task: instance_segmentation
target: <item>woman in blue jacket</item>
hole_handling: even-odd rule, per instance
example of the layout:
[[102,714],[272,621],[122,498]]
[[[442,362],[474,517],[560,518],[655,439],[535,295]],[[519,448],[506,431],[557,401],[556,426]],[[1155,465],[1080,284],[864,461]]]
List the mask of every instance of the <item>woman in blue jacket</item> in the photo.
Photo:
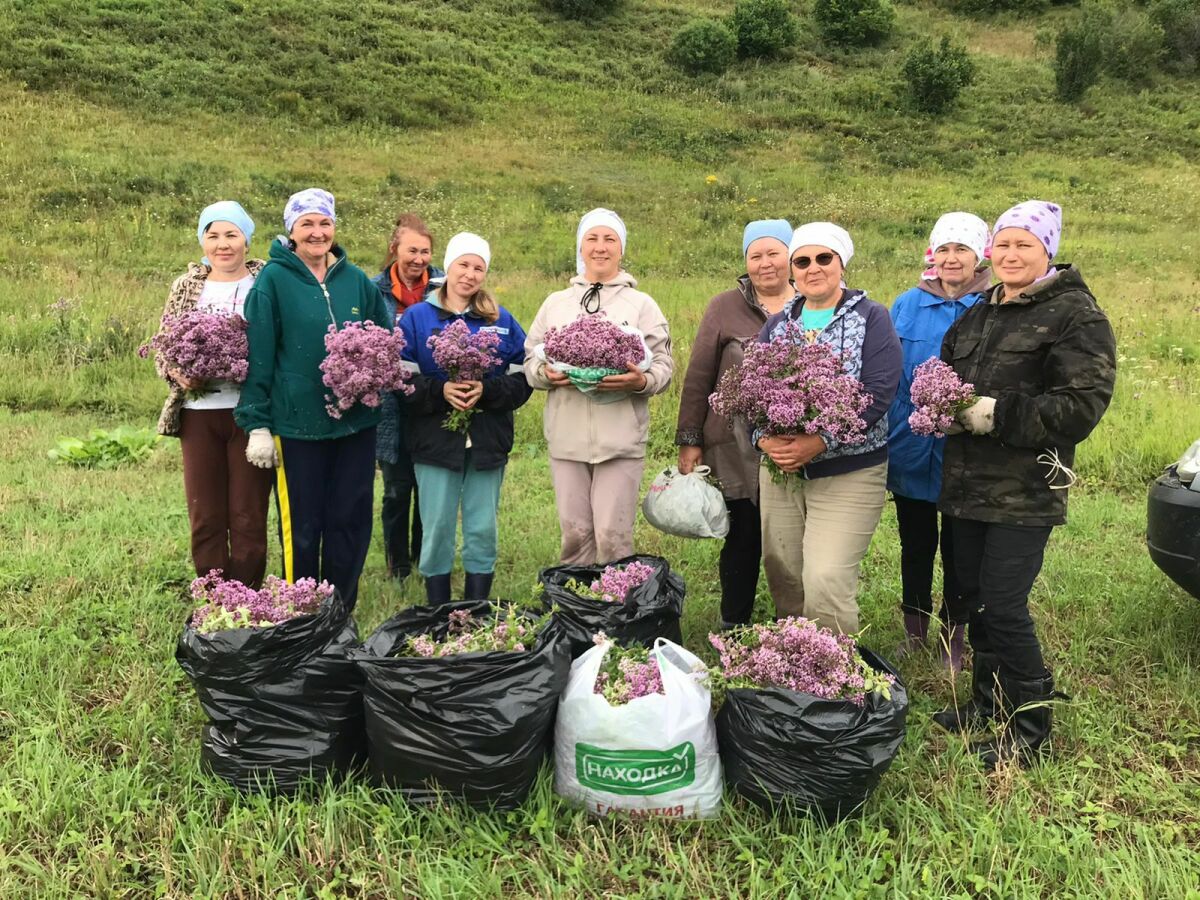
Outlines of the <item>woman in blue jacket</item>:
[[[515,318],[497,303],[483,287],[490,261],[490,246],[481,236],[462,232],[449,241],[444,259],[445,281],[438,290],[410,308],[399,322],[407,344],[403,356],[414,371],[414,392],[406,398],[406,441],[415,466],[423,533],[418,571],[425,577],[427,600],[431,605],[449,602],[459,513],[461,508],[463,536],[464,599],[487,599],[492,585],[498,540],[497,512],[504,469],[514,441],[514,413],[533,393],[523,374],[525,332]],[[474,333],[488,329],[499,336],[498,363],[482,381],[454,382],[434,361],[428,338],[459,319]],[[452,410],[474,409],[466,433],[446,429],[442,422]]]
[[[909,395],[915,367],[938,356],[945,332],[965,311],[981,299],[989,281],[987,268],[982,265],[990,232],[985,221],[966,212],[951,212],[940,217],[929,236],[933,259],[933,272],[922,276],[919,285],[898,296],[891,308],[891,316],[902,347],[903,366],[900,384],[889,412],[889,463],[887,485],[895,501],[901,548],[902,605],[906,638],[898,651],[902,656],[925,644],[933,611],[932,588],[934,562],[939,543],[937,502],[941,487],[944,438],[914,435],[907,421],[914,408]],[[940,532],[943,580],[942,629],[939,641],[943,663],[956,672],[962,668],[963,633],[968,617],[954,572],[951,530],[944,515]]]

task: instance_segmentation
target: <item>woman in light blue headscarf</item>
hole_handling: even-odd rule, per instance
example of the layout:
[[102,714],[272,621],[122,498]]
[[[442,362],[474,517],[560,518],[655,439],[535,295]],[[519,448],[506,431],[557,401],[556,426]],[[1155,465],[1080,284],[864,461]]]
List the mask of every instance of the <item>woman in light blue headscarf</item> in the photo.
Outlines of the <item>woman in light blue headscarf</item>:
[[[197,382],[159,362],[159,371],[170,387],[158,424],[159,434],[180,437],[194,566],[198,576],[220,568],[226,577],[257,588],[265,572],[267,549],[266,520],[272,482],[271,473],[260,470],[246,460],[247,433],[235,423],[233,413],[240,396],[240,385],[227,382]],[[163,318],[195,310],[228,315],[241,315],[250,289],[265,263],[257,259],[246,260],[247,248],[255,229],[249,214],[235,201],[220,201],[205,208],[198,218],[197,237],[204,254],[200,263],[192,263],[170,288]]]

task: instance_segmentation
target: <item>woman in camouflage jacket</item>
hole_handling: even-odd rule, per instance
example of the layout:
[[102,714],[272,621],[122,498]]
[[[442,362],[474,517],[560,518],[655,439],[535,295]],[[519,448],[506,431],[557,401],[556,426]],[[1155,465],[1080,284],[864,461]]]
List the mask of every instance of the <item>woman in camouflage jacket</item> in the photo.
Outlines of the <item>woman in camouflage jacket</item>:
[[1052,526],[1064,524],[1075,447],[1097,426],[1112,397],[1116,365],[1115,339],[1110,324],[1076,268],[1068,264],[1052,265],[1061,237],[1061,208],[1041,201],[1027,201],[1004,213],[993,228],[992,268],[1000,282],[946,332],[941,355],[964,381],[974,383],[977,401],[958,415],[963,431],[950,437],[946,443],[939,510],[954,518],[954,563],[970,613],[970,642],[973,649],[973,695],[965,705],[936,713],[934,721],[954,732],[987,725],[992,718],[1005,721],[1002,733],[974,745],[989,767],[1008,757],[1028,761],[1049,736],[1055,680],[1045,664],[1028,605],[1028,595],[1040,570]]

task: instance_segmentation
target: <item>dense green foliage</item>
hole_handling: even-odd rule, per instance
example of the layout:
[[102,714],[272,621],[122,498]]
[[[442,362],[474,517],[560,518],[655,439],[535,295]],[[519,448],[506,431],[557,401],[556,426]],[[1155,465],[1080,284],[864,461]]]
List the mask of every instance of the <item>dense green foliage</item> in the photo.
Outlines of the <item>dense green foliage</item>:
[[581,19],[604,15],[612,11],[620,0],[541,0],[547,7],[569,17]]
[[738,0],[730,17],[730,27],[736,37],[738,55],[745,58],[767,58],[794,44],[799,36],[798,24],[790,0]]
[[733,62],[737,52],[737,40],[728,27],[721,22],[705,19],[698,19],[683,26],[674,37],[667,55],[671,62],[690,74],[720,74]]
[[888,37],[894,25],[896,14],[891,0],[814,0],[813,13],[819,31],[826,41],[836,46],[855,47],[878,44]]
[[[1150,92],[1104,77],[1079,107],[1055,102],[1052,61],[1038,54],[1034,35],[1076,15],[958,19],[937,3],[900,3],[892,40],[846,54],[801,38],[783,59],[735,64],[721,76],[685,79],[665,58],[672,35],[691,18],[728,16],[733,2],[626,2],[585,27],[532,0],[193,1],[0,0],[0,446],[0,897],[779,898],[809,891],[832,897],[1113,897],[1196,900],[1199,881],[1200,605],[1168,583],[1145,556],[1144,485],[1196,438],[1200,343],[1196,330],[1194,210],[1200,207],[1200,85],[1164,71]],[[244,798],[198,772],[200,709],[172,654],[187,609],[188,535],[178,444],[167,440],[138,468],[76,470],[46,458],[61,436],[154,424],[165,387],[136,347],[154,332],[170,282],[197,253],[194,216],[214,198],[239,198],[259,224],[251,253],[264,256],[289,191],[319,183],[338,195],[339,237],[353,260],[373,271],[398,211],[418,209],[433,226],[436,261],[454,230],[474,229],[493,243],[490,287],[524,324],[573,270],[572,238],[579,213],[597,204],[619,209],[630,227],[628,266],[670,319],[678,377],[652,404],[647,479],[671,461],[679,388],[706,300],[740,274],[740,231],[749,218],[833,219],[850,228],[857,246],[849,281],[885,303],[917,279],[930,226],[942,211],[965,208],[991,220],[1012,202],[1036,195],[1065,206],[1064,259],[1078,264],[1115,326],[1120,355],[1114,404],[1077,456],[1068,525],[1055,531],[1031,604],[1060,686],[1074,698],[1057,709],[1055,755],[1036,771],[983,774],[964,742],[931,728],[929,714],[962,689],[921,653],[900,665],[913,699],[907,740],[862,817],[830,827],[774,817],[733,802],[713,824],[591,820],[554,799],[548,777],[520,811],[486,816],[449,806],[418,811],[355,780],[294,799]],[[556,561],[558,534],[537,396],[520,411],[500,509],[499,596],[526,596],[537,570]],[[917,116],[900,96],[911,35],[950,34],[979,64],[971,90],[940,116]],[[671,539],[638,522],[637,550],[665,555],[687,580],[684,641],[699,651],[718,620],[717,542]],[[865,562],[861,596],[866,645],[888,652],[901,639],[897,526],[889,504]],[[423,594],[419,581],[387,581],[377,528],[356,612],[362,634]],[[764,581],[756,614],[771,614]],[[63,56],[32,52],[58,41]]]
[[1099,79],[1103,65],[1104,35],[1095,28],[1093,20],[1086,17],[1065,26],[1056,37],[1054,65],[1056,95],[1065,102],[1078,101]]
[[1164,37],[1164,65],[1171,70],[1193,74],[1200,66],[1200,0],[1155,0],[1148,9],[1151,20],[1162,30]]
[[975,66],[965,48],[952,44],[948,36],[944,36],[936,49],[930,40],[915,44],[906,58],[902,71],[906,81],[911,99],[918,108],[933,114],[941,113],[952,105],[962,90],[971,84],[975,74]]

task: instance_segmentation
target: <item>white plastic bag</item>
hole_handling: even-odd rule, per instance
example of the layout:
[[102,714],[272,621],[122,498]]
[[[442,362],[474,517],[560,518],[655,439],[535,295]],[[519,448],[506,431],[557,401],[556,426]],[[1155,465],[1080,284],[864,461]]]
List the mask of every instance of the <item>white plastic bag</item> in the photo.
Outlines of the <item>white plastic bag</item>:
[[642,504],[643,513],[650,524],[663,532],[677,536],[695,538],[724,538],[729,532],[729,517],[724,498],[719,489],[705,479],[710,472],[709,466],[695,466],[691,473],[683,476],[675,465],[660,472],[649,488]]
[[639,817],[712,818],[718,814],[722,802],[723,780],[709,689],[701,661],[679,645],[659,637],[650,653],[659,665],[665,694],[652,694],[615,707],[593,689],[600,668],[613,643],[609,641],[590,649],[573,662],[568,683],[560,701],[555,731],[555,793],[584,806],[590,814],[602,816],[615,811]]
[[[578,367],[549,359],[546,355],[544,343],[540,343],[534,347],[534,357],[569,377],[573,386],[594,402],[603,404],[619,401],[630,396],[629,392],[621,391],[598,391],[598,382],[607,375],[628,374],[624,369],[613,369]],[[644,353],[642,361],[638,365],[638,369],[644,373],[649,370],[653,360],[653,356],[645,340],[643,332],[633,326],[619,325],[621,331],[638,336],[642,344]]]
[[1195,483],[1197,474],[1200,474],[1200,440],[1196,440],[1175,463],[1176,473],[1182,483],[1193,485],[1193,489],[1197,489]]

